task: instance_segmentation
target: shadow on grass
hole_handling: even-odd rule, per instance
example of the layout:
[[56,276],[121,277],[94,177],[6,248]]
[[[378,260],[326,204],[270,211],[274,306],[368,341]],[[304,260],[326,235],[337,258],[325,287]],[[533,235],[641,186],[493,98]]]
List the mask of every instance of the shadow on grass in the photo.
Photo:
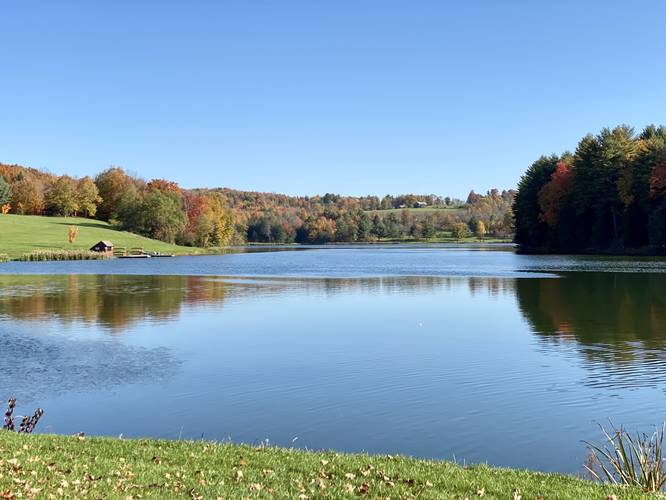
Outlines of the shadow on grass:
[[72,223],[66,222],[54,222],[54,224],[61,225],[71,226],[73,225],[81,227],[87,227],[99,229],[109,230],[119,232],[123,232],[122,229],[105,224],[101,222],[88,222],[80,223],[70,222]]

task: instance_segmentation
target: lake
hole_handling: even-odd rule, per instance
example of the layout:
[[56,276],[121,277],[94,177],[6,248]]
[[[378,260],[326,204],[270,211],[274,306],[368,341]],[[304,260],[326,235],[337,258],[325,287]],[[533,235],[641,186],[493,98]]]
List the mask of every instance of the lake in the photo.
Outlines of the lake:
[[666,260],[517,255],[510,246],[393,245],[356,247],[263,248],[228,255],[166,259],[0,264],[0,398],[18,397],[18,414],[41,406],[47,411],[37,430],[44,432],[225,440],[307,448],[398,454],[562,472],[580,472],[588,454],[582,440],[600,440],[598,425],[610,419],[631,429],[650,429],[666,417]]

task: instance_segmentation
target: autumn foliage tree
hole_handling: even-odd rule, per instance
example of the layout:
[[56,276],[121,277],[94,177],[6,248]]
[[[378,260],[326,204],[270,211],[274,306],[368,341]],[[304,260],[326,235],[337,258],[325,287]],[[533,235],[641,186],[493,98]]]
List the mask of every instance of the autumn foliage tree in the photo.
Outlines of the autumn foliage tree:
[[98,205],[102,200],[97,187],[92,178],[87,176],[77,181],[76,188],[76,197],[77,211],[85,217],[94,217],[96,214]]
[[637,249],[650,245],[659,248],[666,246],[666,132],[663,127],[648,126],[640,135],[635,135],[632,128],[624,125],[611,129],[604,129],[596,136],[588,135],[581,139],[573,155],[543,157],[531,166],[521,180],[513,209],[516,226],[515,240],[526,250],[555,251],[585,251]]
[[121,199],[130,186],[135,184],[130,176],[120,167],[111,167],[97,175],[94,182],[98,189],[98,193],[101,199],[97,212],[97,216],[103,220],[110,220],[116,217]]
[[77,184],[75,180],[69,176],[63,175],[53,180],[47,189],[45,195],[46,207],[52,214],[56,215],[67,216],[74,215],[79,208],[77,196]]
[[12,191],[11,202],[12,212],[16,214],[27,215],[40,215],[44,209],[44,187],[43,182],[39,179],[30,175],[19,176],[12,184]]

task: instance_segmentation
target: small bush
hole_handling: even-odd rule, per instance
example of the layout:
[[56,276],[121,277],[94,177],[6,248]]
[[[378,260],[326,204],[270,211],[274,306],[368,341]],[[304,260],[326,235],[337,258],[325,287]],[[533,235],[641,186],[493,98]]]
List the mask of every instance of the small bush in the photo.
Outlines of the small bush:
[[0,253],[0,263],[4,262],[8,262],[10,261],[10,257],[6,254],[2,253]]
[[451,233],[452,237],[458,239],[462,239],[470,237],[472,234],[467,224],[460,222],[452,225],[451,229]]
[[76,226],[71,226],[69,227],[68,236],[68,240],[71,245],[75,242],[78,235],[78,227]]
[[17,260],[24,261],[59,261],[82,260],[103,260],[107,258],[106,254],[98,252],[94,252],[87,250],[71,250],[47,249],[45,250],[35,250],[29,253],[24,254]]

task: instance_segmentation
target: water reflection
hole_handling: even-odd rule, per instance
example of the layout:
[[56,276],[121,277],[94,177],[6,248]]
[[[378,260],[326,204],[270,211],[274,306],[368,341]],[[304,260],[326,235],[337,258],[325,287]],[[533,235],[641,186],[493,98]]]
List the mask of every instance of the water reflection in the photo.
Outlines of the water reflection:
[[[472,299],[482,294],[491,297],[515,297],[520,311],[546,350],[570,349],[587,369],[586,385],[609,387],[653,387],[666,382],[666,291],[666,275],[638,273],[562,273],[559,278],[406,277],[309,279],[289,278],[233,278],[201,276],[75,275],[0,275],[0,317],[29,322],[49,322],[55,319],[62,325],[77,323],[101,326],[117,334],[127,331],[135,324],[176,321],[183,318],[185,309],[206,306],[222,307],[225,301],[248,297],[265,297],[273,295],[332,296],[357,293],[380,295],[457,292],[466,289]],[[3,350],[6,354],[17,347],[5,335]],[[116,359],[129,358],[127,353],[117,354]],[[134,371],[125,360],[127,374]],[[44,347],[34,350],[49,351]]]
[[[283,294],[322,295],[329,296],[358,293],[387,295],[447,291],[465,287],[472,297],[481,294],[492,296],[515,296],[520,310],[534,332],[545,340],[572,341],[589,348],[584,351],[591,360],[626,362],[636,360],[635,347],[640,346],[646,350],[661,349],[666,345],[666,274],[596,273],[562,273],[559,278],[529,278],[433,277],[423,276],[368,278],[241,278],[198,276],[80,275],[0,275],[0,316],[26,321],[57,320],[65,324],[77,321],[92,323],[120,331],[136,322],[176,320],[183,314],[183,308],[210,305],[221,306],[225,300]],[[623,346],[613,350],[599,349],[604,345]]]
[[[296,435],[301,446],[446,458],[521,467],[576,472],[586,456],[581,440],[594,437],[594,421],[610,417],[633,428],[660,422],[666,383],[666,275],[586,272],[544,278],[537,275],[486,278],[413,276],[338,278],[103,275],[0,275],[0,386],[27,402],[35,400],[48,409],[43,429],[49,432],[195,438],[226,439],[249,442],[269,437],[275,444],[291,446]],[[130,406],[134,419],[116,418]],[[506,447],[504,435],[512,435],[512,447]]]
[[359,292],[374,294],[412,293],[451,289],[468,284],[472,294],[484,290],[491,294],[514,290],[513,280],[500,278],[478,279],[430,277],[426,276],[343,279],[251,278],[234,278],[199,276],[159,275],[0,275],[0,316],[27,321],[49,321],[56,319],[65,324],[79,321],[102,326],[120,332],[135,323],[176,320],[182,315],[184,308],[202,305],[221,305],[225,300],[250,296],[254,297],[288,293],[305,295],[320,294],[327,296]]
[[516,294],[521,312],[528,321],[532,330],[543,340],[545,348],[554,349],[560,346],[571,346],[582,355],[589,373],[586,382],[593,385],[615,387],[643,387],[663,384],[666,378],[666,277],[662,274],[599,273],[564,273],[560,279],[525,279],[516,281]]
[[230,285],[222,281],[203,277],[171,276],[76,275],[49,276],[45,275],[0,275],[0,314],[16,319],[34,321],[57,319],[64,323],[79,321],[101,325],[116,330],[122,330],[137,321],[151,321],[177,319],[184,305],[219,303],[223,301]]

